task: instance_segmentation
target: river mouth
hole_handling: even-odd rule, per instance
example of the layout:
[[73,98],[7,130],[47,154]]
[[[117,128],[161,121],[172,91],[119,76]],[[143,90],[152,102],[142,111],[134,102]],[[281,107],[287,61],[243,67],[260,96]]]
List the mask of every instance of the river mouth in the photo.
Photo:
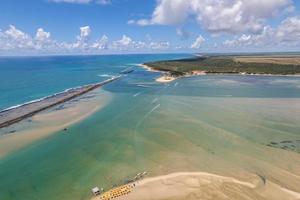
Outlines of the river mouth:
[[[299,192],[300,184],[299,177],[300,165],[299,142],[300,106],[299,79],[295,77],[279,77],[211,75],[178,79],[171,83],[161,84],[155,82],[155,78],[159,76],[159,73],[148,72],[139,68],[127,75],[123,79],[101,88],[99,105],[107,94],[112,97],[101,108],[85,119],[68,126],[67,131],[62,128],[57,132],[11,153],[0,160],[0,186],[1,190],[0,199],[33,199],[37,197],[43,199],[88,199],[92,198],[91,189],[96,186],[108,189],[141,172],[147,171],[149,178],[181,172],[200,172],[229,177],[245,182],[263,179],[268,183],[273,183],[293,192]],[[50,113],[45,113],[39,120],[45,119],[49,122]],[[258,190],[254,192],[246,190],[252,195],[257,194]],[[271,199],[272,195],[267,197],[259,196],[263,199]],[[196,182],[192,180],[187,183],[192,185]],[[61,114],[61,118],[70,116]],[[93,99],[87,98],[86,103]]]

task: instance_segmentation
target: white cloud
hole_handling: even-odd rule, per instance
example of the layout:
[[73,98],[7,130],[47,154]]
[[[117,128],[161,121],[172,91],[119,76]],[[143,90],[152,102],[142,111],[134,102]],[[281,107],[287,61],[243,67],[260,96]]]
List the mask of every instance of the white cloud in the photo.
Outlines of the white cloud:
[[29,36],[20,30],[16,29],[16,27],[12,25],[10,25],[8,30],[5,31],[6,36],[14,40],[25,40],[29,39]]
[[131,48],[132,48],[132,47],[134,43],[134,41],[129,37],[125,35],[123,35],[121,39],[113,42],[112,47],[117,50],[127,50]]
[[135,41],[131,38],[125,35],[123,35],[121,39],[113,42],[111,48],[113,49],[122,51],[127,50],[133,50],[144,49],[144,51],[147,47],[146,43],[142,41]]
[[191,46],[191,48],[195,49],[199,49],[201,46],[205,41],[205,40],[202,35],[199,35]]
[[92,48],[99,49],[104,49],[102,50],[108,49],[109,41],[108,37],[105,35],[103,35],[100,39],[92,44]]
[[57,50],[59,44],[55,41],[50,38],[51,34],[50,33],[45,31],[41,28],[37,29],[36,33],[34,38],[13,26],[14,25],[10,25],[8,29],[6,31],[2,32],[0,30],[0,50],[5,51],[29,51],[27,50],[33,51],[37,50],[42,51],[53,49],[53,50]]
[[229,47],[254,46],[263,46],[261,47],[270,46],[299,46],[300,44],[300,17],[289,17],[281,22],[278,27],[274,28],[267,26],[264,27],[262,32],[257,34],[250,34],[248,35],[244,34],[232,40],[225,40],[224,45]]
[[77,42],[73,44],[73,47],[76,48],[84,49],[88,48],[88,41],[90,37],[91,31],[90,27],[88,26],[83,26],[85,27],[80,27],[80,35],[77,36]]
[[162,41],[160,42],[150,42],[150,45],[149,45],[151,49],[158,50],[165,50],[170,48],[170,44],[171,43]]
[[184,20],[188,17],[189,13],[189,9],[191,5],[192,1],[182,0],[160,0],[157,2],[159,2],[152,15],[152,19],[151,20],[153,24],[160,24],[164,25],[177,24],[184,22]]
[[166,50],[170,48],[170,43],[166,41],[153,41],[150,37],[145,41],[137,41],[126,35],[123,35],[120,39],[113,41],[109,41],[108,37],[104,35],[97,40],[91,42],[91,28],[88,26],[84,26],[79,28],[79,33],[74,42],[59,42],[51,38],[51,33],[46,31],[42,28],[38,28],[33,38],[28,34],[18,29],[14,26],[10,25],[7,30],[3,31],[0,30],[0,55],[7,55],[8,53],[19,54],[25,55],[26,53],[31,54],[70,54],[99,53],[107,51],[114,52],[122,51],[131,52],[146,52],[154,50]]
[[150,21],[146,19],[142,19],[136,20],[130,19],[132,20],[128,20],[127,23],[127,24],[131,25],[135,25],[144,26],[150,25],[154,24]]
[[267,19],[276,15],[282,10],[292,10],[293,7],[292,0],[230,0],[226,1],[222,0],[158,0],[158,4],[153,12],[151,19],[142,19],[142,23],[137,23],[141,20],[130,20],[131,24],[144,25],[150,25],[154,24],[165,25],[176,25],[184,23],[189,17],[193,18],[206,30],[215,34],[226,33],[232,33],[232,34],[244,32],[252,33],[256,33],[262,30]]
[[80,36],[77,38],[80,40],[82,40],[86,39],[90,36],[91,30],[89,26],[83,26],[85,27],[80,27]]
[[15,26],[11,25],[10,25],[8,29],[4,32],[0,32],[0,48],[9,50],[10,49],[17,49],[30,48],[34,48],[34,46],[32,38],[27,34],[16,28]]
[[56,46],[56,42],[51,40],[51,36],[50,32],[47,32],[42,29],[44,28],[39,28],[36,33],[33,43],[34,43],[34,48],[37,49],[50,49]]
[[35,39],[38,41],[48,41],[50,38],[50,34],[51,36],[50,32],[46,32],[42,29],[44,28],[39,28],[36,33]]
[[143,41],[136,41],[129,37],[125,35],[124,34],[120,40],[113,41],[113,42],[110,48],[116,50],[122,51],[127,50],[131,51],[134,50],[142,50],[146,51],[157,50],[166,50],[170,48],[170,43],[166,41],[154,41],[150,38],[149,37],[147,42]]
[[138,20],[135,22],[137,25],[144,26],[150,25],[150,22],[148,20],[144,19],[139,19],[141,20]]
[[127,23],[127,24],[131,25],[136,23],[135,20],[131,19],[132,20],[128,20]]
[[132,39],[131,38],[126,36],[127,35],[123,35],[122,38],[123,39],[118,40],[117,43],[123,46],[128,46],[132,43]]

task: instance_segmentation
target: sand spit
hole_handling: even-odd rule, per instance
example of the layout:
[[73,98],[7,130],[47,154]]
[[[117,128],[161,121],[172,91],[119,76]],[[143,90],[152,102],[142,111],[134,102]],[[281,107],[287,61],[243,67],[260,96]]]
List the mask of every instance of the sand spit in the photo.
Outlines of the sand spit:
[[76,88],[71,89],[45,98],[38,101],[33,102],[21,105],[21,106],[0,112],[0,128],[2,128],[10,125],[20,121],[26,118],[34,115],[39,112],[47,109],[56,105],[63,103],[81,95],[82,95],[99,87],[111,82],[120,78],[121,77],[114,77],[112,78],[99,83],[84,86]]
[[267,180],[265,183],[258,177],[253,176],[253,179],[249,180],[249,182],[242,181],[232,177],[228,177],[202,172],[180,172],[161,176],[149,178],[147,178],[136,183],[136,186],[130,194],[117,199],[128,200],[178,200],[187,199],[192,200],[225,199],[237,200],[244,199],[254,199],[261,200],[259,199],[282,200],[282,199],[289,200],[300,200],[300,193],[283,188],[278,185]]
[[197,70],[194,70],[189,73],[185,74],[187,75],[177,76],[173,76],[168,72],[157,70],[154,69],[144,64],[140,64],[136,65],[139,66],[143,68],[147,71],[154,72],[161,72],[162,74],[163,75],[155,79],[156,82],[163,83],[168,83],[178,79],[178,78],[185,77],[198,76],[202,75],[206,75],[206,72]]
[[143,68],[147,71],[154,72],[160,72],[162,71],[156,70],[144,64],[138,64],[136,65]]
[[153,72],[159,72],[163,73],[163,75],[155,79],[156,82],[162,83],[166,83],[171,82],[177,79],[177,77],[175,77],[168,75],[168,73],[167,72],[163,72],[158,70],[156,70],[144,64],[138,64],[137,66],[144,68],[146,71]]
[[[33,142],[46,137],[58,131],[65,129],[65,133],[68,134],[68,128],[72,125],[86,118],[103,107],[109,102],[111,98],[111,94],[101,89],[96,90],[91,92],[92,94],[89,93],[68,102],[53,107],[53,109],[43,111],[35,115],[30,118],[31,123],[26,122],[28,127],[24,128],[21,122],[8,127],[3,128],[2,131],[11,130],[15,130],[15,132],[3,135],[0,136],[0,158],[1,158],[12,152],[17,150]],[[90,98],[84,98],[88,96],[86,95],[94,95]],[[63,109],[57,109],[62,105],[63,105]]]

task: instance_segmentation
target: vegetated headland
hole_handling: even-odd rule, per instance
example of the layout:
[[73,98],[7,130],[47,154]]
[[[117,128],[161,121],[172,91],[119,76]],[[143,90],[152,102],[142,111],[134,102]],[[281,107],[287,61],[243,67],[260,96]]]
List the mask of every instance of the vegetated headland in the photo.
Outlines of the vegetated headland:
[[82,95],[99,87],[116,80],[120,78],[120,76],[116,77],[114,77],[105,81],[93,84],[83,86],[66,90],[66,91],[49,96],[42,99],[21,105],[20,106],[9,109],[4,110],[0,112],[0,128],[2,128],[10,125],[20,121],[28,117],[30,117],[42,111],[52,107],[70,100],[81,95]]
[[300,55],[291,55],[285,54],[283,55],[231,55],[203,56],[197,56],[190,58],[175,60],[169,60],[145,63],[144,65],[154,70],[165,72],[164,75],[165,79],[173,80],[176,78],[183,76],[197,75],[212,74],[250,74],[273,75],[300,75]]

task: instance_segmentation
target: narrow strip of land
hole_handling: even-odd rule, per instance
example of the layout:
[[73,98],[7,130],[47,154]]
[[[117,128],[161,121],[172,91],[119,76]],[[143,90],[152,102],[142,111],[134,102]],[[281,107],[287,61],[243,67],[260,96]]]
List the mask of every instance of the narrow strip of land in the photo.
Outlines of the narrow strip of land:
[[211,74],[241,74],[270,75],[300,75],[300,55],[274,55],[262,56],[258,55],[238,56],[240,55],[234,56],[235,55],[228,56],[224,55],[222,56],[204,56],[175,60],[170,60],[158,61],[146,63],[141,66],[149,70],[157,71],[161,71],[164,75],[156,80],[159,82],[169,82],[174,80],[179,77],[186,76],[200,75]]
[[12,109],[5,110],[1,112],[0,113],[0,128],[6,127],[22,120],[28,117],[30,117],[36,114],[37,113],[42,111],[59,104],[63,103],[86,93],[106,84],[116,80],[120,78],[120,76],[118,77],[114,77],[112,78],[99,83],[87,85],[80,87],[71,89],[45,98],[39,101],[34,102],[26,104],[23,105]]

